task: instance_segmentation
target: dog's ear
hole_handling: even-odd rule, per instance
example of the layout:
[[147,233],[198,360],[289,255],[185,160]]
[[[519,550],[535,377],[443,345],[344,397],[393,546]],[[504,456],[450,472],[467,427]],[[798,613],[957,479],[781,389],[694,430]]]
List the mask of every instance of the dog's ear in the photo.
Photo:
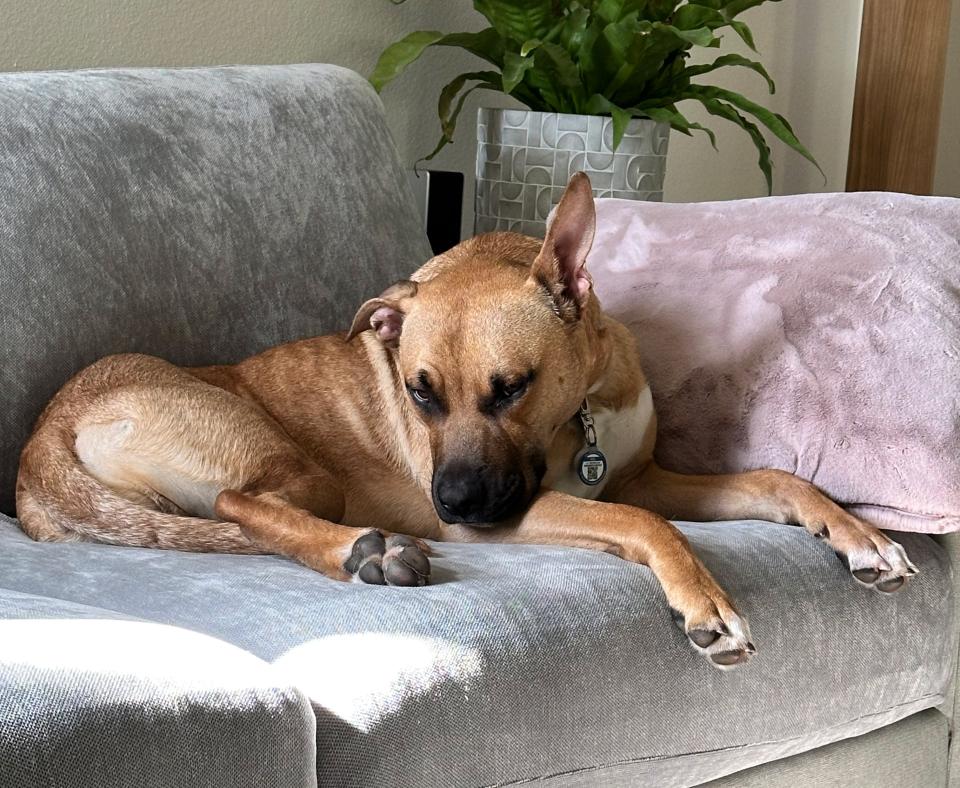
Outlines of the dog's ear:
[[409,280],[402,280],[391,286],[378,297],[367,301],[361,306],[356,314],[347,337],[347,342],[366,330],[373,329],[378,339],[387,346],[396,347],[402,331],[402,325],[409,302],[417,294],[417,283]]
[[578,319],[582,309],[588,301],[592,280],[585,267],[586,259],[594,240],[596,219],[592,189],[588,175],[578,171],[571,179],[556,209],[549,225],[543,245],[532,267],[531,276],[538,285],[548,291],[555,303],[557,312],[564,320],[571,322]]

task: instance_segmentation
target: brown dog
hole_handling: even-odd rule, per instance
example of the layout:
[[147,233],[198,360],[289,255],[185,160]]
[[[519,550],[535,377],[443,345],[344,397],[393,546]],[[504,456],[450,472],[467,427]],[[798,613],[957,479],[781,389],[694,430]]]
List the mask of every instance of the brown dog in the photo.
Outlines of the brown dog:
[[[46,408],[23,452],[17,486],[18,509],[24,531],[37,540],[81,540],[197,551],[283,553],[333,578],[400,585],[421,585],[429,575],[428,547],[419,539],[557,544],[607,551],[651,567],[695,648],[721,668],[746,661],[754,651],[746,622],[667,517],[689,520],[754,518],[800,524],[843,556],[859,582],[893,592],[915,571],[901,547],[825,498],[812,485],[785,472],[768,470],[725,476],[681,476],[654,465],[655,417],[632,335],[601,311],[584,264],[593,239],[595,218],[589,180],[579,173],[569,185],[543,243],[507,232],[476,237],[429,261],[411,277],[361,306],[350,332],[276,346],[235,366],[182,369],[154,357],[127,354],[102,359],[71,379]],[[577,459],[595,433],[607,470],[597,482],[603,460]]]

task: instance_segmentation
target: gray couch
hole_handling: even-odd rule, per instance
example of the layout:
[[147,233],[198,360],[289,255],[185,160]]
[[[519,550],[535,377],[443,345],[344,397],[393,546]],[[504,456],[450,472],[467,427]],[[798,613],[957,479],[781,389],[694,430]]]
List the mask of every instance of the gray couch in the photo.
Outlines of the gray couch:
[[750,619],[761,653],[748,667],[727,674],[709,668],[674,626],[650,571],[605,555],[555,547],[440,545],[430,587],[410,589],[336,583],[279,557],[184,554],[79,543],[33,543],[12,520],[17,453],[41,407],[70,374],[105,353],[140,350],[187,364],[235,360],[280,341],[344,328],[359,302],[414,268],[430,255],[375,94],[359,76],[333,66],[279,67],[0,75],[0,297],[3,398],[0,423],[0,523],[0,786],[92,788],[174,786],[477,786],[539,782],[554,786],[743,785],[943,786],[947,784],[956,638],[952,570],[955,546],[918,535],[898,534],[922,572],[903,593],[888,597],[859,588],[827,548],[798,529],[754,522],[680,526]]

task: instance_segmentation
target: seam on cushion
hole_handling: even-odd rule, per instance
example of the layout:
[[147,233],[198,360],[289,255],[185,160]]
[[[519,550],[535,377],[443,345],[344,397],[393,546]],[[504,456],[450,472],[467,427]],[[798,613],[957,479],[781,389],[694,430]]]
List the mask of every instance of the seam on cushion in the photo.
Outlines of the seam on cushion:
[[[89,611],[118,615],[119,620],[143,623],[164,624],[154,620],[131,615],[115,609],[81,602],[47,594],[38,594],[4,586],[0,586],[0,590],[28,598],[59,602]],[[21,619],[0,619],[1,620],[23,620]]]
[[957,519],[960,515],[928,512],[924,512],[902,509],[897,507],[880,504],[861,502],[843,502],[842,507],[857,507],[877,509],[914,517],[936,520],[949,519]]
[[[167,626],[207,636],[219,642],[235,648],[259,661],[263,666],[271,667],[271,663],[254,654],[250,651],[215,635],[186,627],[141,616],[133,615],[114,608],[90,604],[44,593],[39,594],[8,587],[4,585],[0,589],[29,597],[60,602],[89,610],[117,615],[123,620]],[[17,519],[0,514],[0,523],[3,523],[24,533]],[[30,540],[36,545],[43,544]]]
[[[241,652],[257,661],[266,675],[277,676],[274,664],[231,642],[202,631],[150,619],[133,616],[111,608],[94,606],[57,596],[35,594],[0,586],[0,590],[28,598],[61,602],[91,611],[118,615],[120,621],[151,624],[171,627],[186,632],[203,636]],[[284,685],[278,682],[272,689],[292,695],[300,702],[302,715],[313,722],[313,733],[307,740],[313,743],[313,752],[306,755],[315,764],[317,763],[316,744],[317,720],[312,701],[308,695],[297,685],[289,682]],[[312,771],[316,779],[316,766]],[[24,619],[0,619],[14,621]],[[81,621],[87,619],[72,619]]]
[[[666,755],[633,758],[582,767],[510,781],[488,784],[487,788],[501,788],[565,776],[593,772],[612,767],[644,763],[651,763],[685,757],[748,750],[755,747],[790,743],[803,740],[803,735],[790,738],[760,741],[725,747]],[[938,699],[940,703],[935,703],[917,710],[916,714],[928,708],[934,708],[943,702],[945,696],[941,693],[928,694],[869,715],[857,717],[831,726],[820,731],[829,731],[886,714],[897,709],[909,706],[931,699]],[[841,741],[855,736],[847,736],[818,746],[826,746],[837,741]]]
[[[273,664],[258,656],[252,652],[229,641],[206,632],[154,619],[131,615],[112,608],[89,604],[56,596],[26,592],[0,585],[0,590],[30,598],[60,602],[90,611],[116,615],[122,621],[151,624],[169,627],[204,636],[235,649],[251,657],[259,662],[262,667],[271,669]],[[22,619],[0,619],[13,621]]]

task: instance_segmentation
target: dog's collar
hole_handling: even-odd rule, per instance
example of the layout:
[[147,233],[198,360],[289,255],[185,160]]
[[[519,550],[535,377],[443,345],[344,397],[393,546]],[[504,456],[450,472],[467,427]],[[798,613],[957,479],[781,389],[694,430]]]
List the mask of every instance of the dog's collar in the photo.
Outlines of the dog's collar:
[[574,461],[575,469],[580,479],[585,485],[592,486],[599,484],[605,476],[607,471],[607,462],[604,454],[597,446],[597,433],[589,403],[585,397],[579,409],[578,416],[585,435],[586,448],[577,454]]
[[588,400],[585,398],[582,402],[579,409],[578,414],[585,436],[587,446],[591,448],[595,447],[597,443],[595,426]]

